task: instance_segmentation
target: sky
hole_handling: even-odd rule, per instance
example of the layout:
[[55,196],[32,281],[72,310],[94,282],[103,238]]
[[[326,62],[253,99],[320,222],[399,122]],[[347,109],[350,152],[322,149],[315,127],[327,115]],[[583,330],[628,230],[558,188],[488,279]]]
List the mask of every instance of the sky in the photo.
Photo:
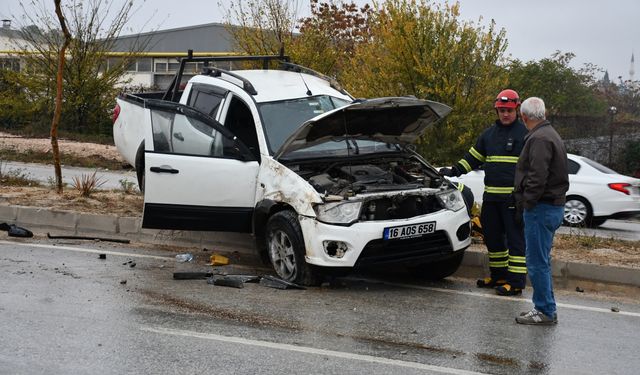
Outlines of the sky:
[[[610,79],[618,82],[619,75],[624,80],[629,79],[630,61],[633,51],[636,61],[634,80],[640,80],[640,0],[540,0],[534,1],[460,0],[461,18],[486,26],[493,19],[499,28],[504,28],[509,45],[507,52],[511,57],[526,61],[549,57],[557,50],[574,53],[573,67],[577,69],[589,62],[608,71]],[[224,21],[224,13],[217,4],[230,4],[230,0],[133,0],[142,6],[128,25],[137,32],[157,28],[164,29]],[[0,6],[0,19],[18,19],[23,12],[19,6],[20,0],[2,0]],[[308,0],[298,0],[299,16],[309,15]],[[355,0],[359,6],[372,1]],[[441,3],[445,0],[433,0],[434,3]],[[26,3],[32,0],[21,0]]]

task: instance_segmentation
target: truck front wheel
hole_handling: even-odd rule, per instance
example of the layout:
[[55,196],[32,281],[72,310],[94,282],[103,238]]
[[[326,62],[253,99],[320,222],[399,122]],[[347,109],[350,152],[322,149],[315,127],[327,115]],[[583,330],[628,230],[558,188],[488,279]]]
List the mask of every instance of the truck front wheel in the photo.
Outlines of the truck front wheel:
[[287,281],[303,285],[313,286],[318,285],[322,282],[322,276],[314,267],[306,263],[305,258],[305,249],[304,242],[297,216],[294,212],[286,210],[276,213],[268,219],[266,230],[267,250],[272,266],[279,277]]

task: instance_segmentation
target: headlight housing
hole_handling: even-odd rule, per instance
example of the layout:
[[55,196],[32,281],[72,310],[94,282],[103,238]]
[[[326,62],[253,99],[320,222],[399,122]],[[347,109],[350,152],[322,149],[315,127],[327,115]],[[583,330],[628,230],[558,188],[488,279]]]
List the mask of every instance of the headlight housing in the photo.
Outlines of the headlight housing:
[[465,204],[462,195],[460,191],[456,189],[448,190],[436,194],[436,196],[440,202],[445,208],[453,211],[457,211],[465,207]]
[[317,205],[314,208],[316,214],[319,221],[335,224],[350,224],[357,220],[359,216],[362,204],[362,201],[356,201],[352,202],[348,201],[341,201],[339,202],[333,202]]

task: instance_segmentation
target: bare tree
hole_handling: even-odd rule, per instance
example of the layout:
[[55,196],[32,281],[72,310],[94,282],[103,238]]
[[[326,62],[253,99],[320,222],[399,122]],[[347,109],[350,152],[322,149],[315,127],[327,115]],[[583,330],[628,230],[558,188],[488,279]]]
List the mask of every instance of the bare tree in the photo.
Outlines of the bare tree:
[[66,52],[67,48],[71,42],[72,37],[67,27],[66,22],[61,7],[61,0],[54,0],[55,4],[55,11],[59,21],[64,37],[64,41],[58,53],[58,68],[56,76],[56,94],[54,115],[52,121],[50,134],[51,140],[55,174],[56,178],[56,189],[57,193],[61,194],[63,189],[60,158],[58,142],[58,128],[60,120],[62,108],[63,84],[63,75],[66,58]]

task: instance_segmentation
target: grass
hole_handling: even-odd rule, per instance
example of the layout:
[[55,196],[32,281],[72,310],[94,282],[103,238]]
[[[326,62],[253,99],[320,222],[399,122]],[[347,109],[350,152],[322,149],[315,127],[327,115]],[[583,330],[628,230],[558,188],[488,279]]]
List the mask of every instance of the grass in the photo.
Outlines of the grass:
[[15,169],[10,169],[5,166],[4,163],[0,162],[0,185],[7,186],[16,186],[37,187],[42,185],[39,182],[30,178],[28,173],[21,168]]
[[95,171],[91,174],[83,174],[79,177],[74,175],[71,185],[73,188],[80,192],[81,196],[85,197],[89,197],[99,189],[106,181],[97,176]]
[[[71,154],[61,153],[61,164],[68,166],[82,167],[87,168],[117,170],[123,169],[122,163],[96,155],[86,157],[82,157]],[[20,162],[46,164],[53,164],[53,159],[52,152],[40,152],[31,150],[24,152],[18,152],[14,150],[6,149],[0,149],[0,160],[8,160]]]

